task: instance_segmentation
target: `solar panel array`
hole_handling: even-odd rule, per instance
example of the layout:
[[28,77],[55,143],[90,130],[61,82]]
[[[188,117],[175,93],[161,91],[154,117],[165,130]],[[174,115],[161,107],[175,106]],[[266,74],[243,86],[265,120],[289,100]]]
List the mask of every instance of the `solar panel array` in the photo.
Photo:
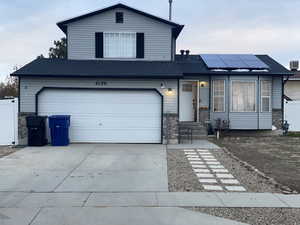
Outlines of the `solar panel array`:
[[217,69],[234,70],[239,69],[258,70],[262,70],[269,69],[269,66],[267,65],[254,55],[248,54],[200,54],[201,57],[209,69]]

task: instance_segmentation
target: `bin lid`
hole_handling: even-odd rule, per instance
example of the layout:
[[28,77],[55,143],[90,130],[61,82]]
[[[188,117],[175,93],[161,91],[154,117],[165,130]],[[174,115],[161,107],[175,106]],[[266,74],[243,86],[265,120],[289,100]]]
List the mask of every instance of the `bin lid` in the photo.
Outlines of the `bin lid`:
[[72,116],[68,115],[51,115],[53,116],[49,116],[49,118],[54,119],[68,119]]

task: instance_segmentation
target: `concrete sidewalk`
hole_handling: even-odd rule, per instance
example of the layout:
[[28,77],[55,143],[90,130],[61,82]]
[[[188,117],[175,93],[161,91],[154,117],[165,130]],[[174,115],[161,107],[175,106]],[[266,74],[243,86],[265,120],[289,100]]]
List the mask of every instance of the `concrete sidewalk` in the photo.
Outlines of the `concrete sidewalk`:
[[300,195],[289,195],[265,193],[232,193],[210,192],[189,193],[189,192],[180,193],[168,192],[161,192],[113,193],[47,193],[1,192],[0,195],[0,208],[30,208],[53,207],[224,207],[233,207],[254,208],[258,207],[267,208],[300,208]]

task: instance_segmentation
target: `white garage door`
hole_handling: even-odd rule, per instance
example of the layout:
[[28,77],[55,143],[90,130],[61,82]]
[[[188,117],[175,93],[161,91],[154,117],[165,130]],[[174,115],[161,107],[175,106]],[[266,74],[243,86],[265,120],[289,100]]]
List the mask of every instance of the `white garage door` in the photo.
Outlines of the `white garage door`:
[[39,115],[71,115],[70,142],[84,142],[123,143],[161,143],[161,114],[162,110],[161,97],[157,92],[147,90],[143,91],[129,90],[108,90],[64,89],[45,89],[39,94],[38,101],[38,111]]

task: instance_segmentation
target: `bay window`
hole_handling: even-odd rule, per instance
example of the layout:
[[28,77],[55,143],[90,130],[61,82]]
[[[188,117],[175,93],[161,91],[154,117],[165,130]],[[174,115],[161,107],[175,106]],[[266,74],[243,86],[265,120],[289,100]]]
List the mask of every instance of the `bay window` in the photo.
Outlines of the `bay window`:
[[261,112],[270,112],[271,110],[271,94],[272,90],[271,81],[267,80],[262,80],[261,83]]
[[122,32],[108,32],[104,33],[104,58],[136,58],[136,33]]
[[254,80],[252,81],[232,81],[231,86],[231,111],[234,112],[256,112],[256,81]]
[[225,112],[225,80],[214,80],[213,83],[213,111],[216,112]]

